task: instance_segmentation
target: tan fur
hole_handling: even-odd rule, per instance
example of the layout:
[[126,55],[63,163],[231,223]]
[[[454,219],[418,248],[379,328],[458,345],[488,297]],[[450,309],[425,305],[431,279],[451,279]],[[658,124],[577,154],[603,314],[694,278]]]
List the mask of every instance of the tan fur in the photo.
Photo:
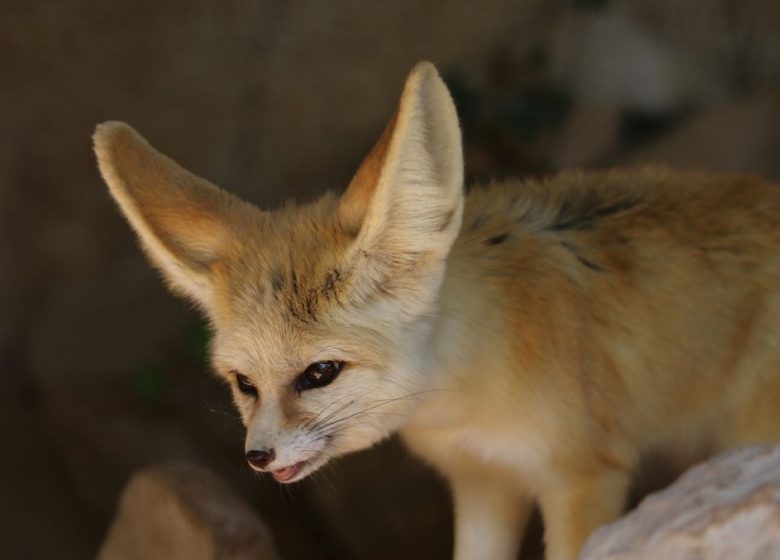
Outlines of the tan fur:
[[[203,304],[214,324],[213,363],[230,384],[247,427],[247,449],[274,448],[277,457],[266,469],[274,472],[302,461],[301,479],[335,456],[372,445],[394,431],[449,479],[455,498],[457,559],[514,558],[530,504],[537,500],[544,515],[549,560],[573,559],[591,530],[619,515],[632,474],[645,454],[660,451],[685,463],[727,446],[780,439],[780,187],[750,177],[713,175],[648,167],[601,173],[565,173],[546,180],[497,184],[463,195],[460,135],[452,101],[433,66],[421,62],[407,80],[397,114],[341,199],[328,195],[312,205],[264,213],[206,186],[154,151],[126,125],[102,125],[94,136],[102,173],[154,262],[177,287]],[[329,360],[345,362],[344,370],[328,386],[297,392],[294,384],[309,364]],[[259,391],[257,400],[236,390],[235,372],[247,376]]]

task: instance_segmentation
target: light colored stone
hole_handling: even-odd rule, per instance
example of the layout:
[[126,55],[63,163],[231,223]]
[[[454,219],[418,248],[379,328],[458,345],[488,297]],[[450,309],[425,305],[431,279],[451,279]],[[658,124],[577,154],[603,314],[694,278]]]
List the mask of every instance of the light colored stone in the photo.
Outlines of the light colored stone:
[[279,558],[269,531],[257,515],[227,490],[221,481],[205,469],[187,464],[170,464],[145,469],[133,476],[121,496],[119,510],[98,555],[98,560],[272,560]]
[[579,560],[704,560],[764,560],[780,558],[780,446],[756,446],[724,453],[690,470],[670,487],[645,499],[638,508],[618,521],[600,529],[588,540]]

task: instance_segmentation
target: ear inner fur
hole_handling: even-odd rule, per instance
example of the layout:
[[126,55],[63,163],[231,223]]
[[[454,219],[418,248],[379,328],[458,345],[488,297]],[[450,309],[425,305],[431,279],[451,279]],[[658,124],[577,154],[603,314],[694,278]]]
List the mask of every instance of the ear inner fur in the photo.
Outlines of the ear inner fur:
[[[341,202],[340,211],[343,223],[353,227],[359,222],[366,245],[373,243],[377,235],[416,235],[434,215],[440,217],[429,233],[434,234],[448,231],[439,224],[453,225],[450,219],[444,219],[462,203],[463,166],[460,133],[457,116],[451,97],[434,67],[429,63],[420,63],[412,71],[406,81],[399,105],[379,140],[359,168]],[[448,250],[450,244],[444,243],[444,253]],[[447,208],[441,208],[443,199]]]
[[124,123],[111,122],[98,125],[94,138],[99,167],[112,195],[140,238],[144,250],[176,290],[202,303],[208,298],[210,267],[227,256],[242,224],[250,217],[253,207],[246,203],[178,166],[174,161],[155,150],[134,130]]
[[432,64],[423,62],[414,68],[407,79],[396,111],[376,144],[359,168],[342,199],[339,208],[339,220],[346,230],[358,234],[347,258],[354,266],[353,284],[364,298],[379,290],[383,292],[404,293],[424,307],[437,287],[444,269],[444,261],[460,228],[463,202],[463,165],[460,131],[454,105],[445,85]]
[[396,125],[398,114],[398,108],[395,113],[372,149],[360,165],[342,198],[339,210],[341,223],[345,230],[356,236],[368,208],[371,198],[378,183],[386,160],[390,142]]

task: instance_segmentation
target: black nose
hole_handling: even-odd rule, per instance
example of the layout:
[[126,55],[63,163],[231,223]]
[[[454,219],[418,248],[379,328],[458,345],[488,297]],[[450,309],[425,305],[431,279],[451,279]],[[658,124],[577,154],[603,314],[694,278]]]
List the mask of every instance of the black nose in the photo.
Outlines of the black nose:
[[267,450],[251,450],[246,453],[246,458],[250,465],[256,468],[260,469],[264,468],[275,459],[275,454],[274,449],[269,449]]

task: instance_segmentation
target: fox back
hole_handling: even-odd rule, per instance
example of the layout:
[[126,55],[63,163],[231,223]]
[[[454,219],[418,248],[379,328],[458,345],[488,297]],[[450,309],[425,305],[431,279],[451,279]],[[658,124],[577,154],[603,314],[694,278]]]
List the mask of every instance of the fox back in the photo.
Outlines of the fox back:
[[95,143],[101,173],[149,257],[175,291],[197,303],[213,325],[213,369],[228,382],[247,429],[246,451],[249,464],[285,483],[302,479],[336,456],[368,447],[395,432],[450,480],[456,501],[456,558],[512,558],[516,553],[530,502],[539,501],[545,519],[548,558],[573,558],[592,529],[620,513],[631,474],[645,453],[661,450],[684,462],[732,445],[780,439],[780,188],[755,178],[644,168],[595,173],[571,172],[540,181],[517,181],[464,191],[460,130],[452,100],[432,64],[419,63],[408,77],[397,111],[342,196],[327,194],[315,203],[265,212],[194,176],[154,150],[127,124],[107,123],[97,127]]

